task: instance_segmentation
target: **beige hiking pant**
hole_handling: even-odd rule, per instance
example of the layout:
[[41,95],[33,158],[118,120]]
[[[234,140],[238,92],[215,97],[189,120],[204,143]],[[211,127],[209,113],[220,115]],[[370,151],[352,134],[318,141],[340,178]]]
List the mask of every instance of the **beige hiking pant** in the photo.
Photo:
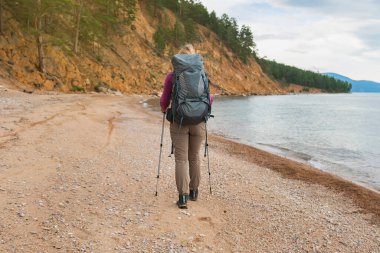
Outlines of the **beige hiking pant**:
[[194,190],[198,189],[200,181],[200,159],[199,155],[202,144],[205,134],[205,124],[206,123],[202,122],[196,125],[182,125],[180,128],[178,123],[173,122],[170,127],[171,138],[175,148],[174,152],[175,158],[175,175],[177,188],[179,195],[189,194],[189,189]]

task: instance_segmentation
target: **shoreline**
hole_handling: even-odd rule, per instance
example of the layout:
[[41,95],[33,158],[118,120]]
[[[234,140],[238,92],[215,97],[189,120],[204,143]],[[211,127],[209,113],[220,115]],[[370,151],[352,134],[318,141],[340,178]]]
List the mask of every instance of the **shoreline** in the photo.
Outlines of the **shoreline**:
[[318,184],[341,193],[353,200],[366,212],[373,214],[377,217],[373,218],[373,223],[379,225],[380,223],[380,193],[375,190],[371,189],[328,172],[319,169],[305,163],[302,163],[255,147],[250,145],[241,143],[222,136],[210,134],[210,140],[209,144],[211,149],[213,146],[211,141],[219,142],[218,148],[223,149],[230,154],[238,157],[246,161],[268,168],[281,174],[283,177],[294,180],[298,180],[312,184]]
[[[319,171],[330,174],[335,177],[339,178],[343,181],[349,182],[353,184],[364,188],[374,192],[380,195],[380,190],[365,184],[357,182],[353,179],[346,178],[337,174],[328,171],[318,167],[301,158],[293,157],[291,155],[281,154],[281,152],[276,152],[276,150],[272,151],[264,148],[262,148],[258,145],[252,144],[248,142],[240,141],[237,139],[231,138],[221,133],[212,133],[211,131],[209,132],[211,136],[211,134],[239,144],[246,145],[253,148],[276,156],[280,158],[288,159],[297,163],[300,163],[313,168]],[[154,112],[160,112],[159,107],[159,98],[155,97],[150,97],[141,102],[141,103],[145,109],[150,110]],[[220,96],[225,98],[229,96],[227,96]],[[316,94],[310,93],[311,96]],[[335,95],[335,92],[330,94]],[[277,94],[272,95],[277,97]],[[234,95],[229,97],[235,97]],[[304,93],[300,95],[305,95]]]
[[[294,160],[288,157],[283,157],[277,154],[269,152],[251,145],[240,142],[224,136],[213,133],[209,133],[209,142],[211,153],[213,148],[212,141],[219,143],[218,148],[223,149],[230,154],[238,157],[248,162],[251,162],[258,165],[266,167],[281,174],[283,177],[294,180],[299,180],[308,183],[321,185],[338,192],[342,193],[353,200],[367,213],[375,214],[375,218],[371,221],[375,224],[380,225],[380,192],[364,185],[359,184],[339,176],[312,166],[312,165]],[[158,111],[153,107],[158,105],[158,100],[154,98],[150,98],[140,102],[142,104],[141,108],[148,113],[153,113]],[[144,103],[148,104],[148,107],[144,107]],[[149,103],[150,101],[155,102],[155,104]],[[166,121],[165,119],[165,124],[170,124]]]
[[380,195],[380,190],[375,189],[370,186],[363,183],[356,182],[356,181],[345,178],[339,175],[335,174],[323,169],[316,166],[301,158],[294,157],[286,155],[283,155],[279,152],[269,150],[271,149],[266,150],[265,148],[261,148],[260,145],[256,145],[243,142],[233,138],[231,138],[222,134],[212,133],[209,135],[213,135],[218,138],[221,138],[234,143],[239,144],[245,145],[259,151],[267,153],[274,156],[294,162],[297,164],[301,164],[314,169],[321,172],[326,173],[343,181],[345,181],[357,186],[362,187],[368,190]]

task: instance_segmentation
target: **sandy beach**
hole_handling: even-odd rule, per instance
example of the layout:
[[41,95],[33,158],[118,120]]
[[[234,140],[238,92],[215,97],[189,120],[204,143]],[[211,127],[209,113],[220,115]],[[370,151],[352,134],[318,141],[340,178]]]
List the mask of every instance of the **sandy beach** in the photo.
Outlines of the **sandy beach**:
[[160,178],[158,188],[158,196],[155,196],[162,119],[161,115],[143,108],[142,103],[147,97],[98,94],[32,94],[11,90],[3,80],[0,84],[0,252],[375,252],[380,252],[380,194],[299,163],[216,136],[210,138],[210,157],[212,194],[210,194],[207,170],[207,159],[202,157],[202,180],[198,202],[189,202],[187,210],[179,210],[176,205],[177,195],[174,177],[174,158],[169,157],[171,143],[167,123],[165,128]]

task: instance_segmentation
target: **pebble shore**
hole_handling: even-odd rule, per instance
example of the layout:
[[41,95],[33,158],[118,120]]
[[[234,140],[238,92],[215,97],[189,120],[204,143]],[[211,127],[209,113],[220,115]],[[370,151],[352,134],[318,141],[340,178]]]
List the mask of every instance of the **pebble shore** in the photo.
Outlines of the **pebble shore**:
[[[380,253],[380,237],[379,206],[369,204],[380,200],[379,194],[362,188],[341,180],[295,163],[216,136],[211,136],[209,151],[210,157],[212,194],[210,194],[207,167],[207,158],[202,157],[202,179],[198,202],[189,202],[188,209],[178,209],[176,205],[177,195],[174,176],[174,158],[169,157],[171,143],[169,133],[169,126],[166,121],[158,193],[155,197],[162,118],[160,114],[146,110],[142,105],[145,97],[101,94],[30,94],[13,90],[0,82],[0,252],[371,252]],[[360,200],[362,193],[369,198]]]

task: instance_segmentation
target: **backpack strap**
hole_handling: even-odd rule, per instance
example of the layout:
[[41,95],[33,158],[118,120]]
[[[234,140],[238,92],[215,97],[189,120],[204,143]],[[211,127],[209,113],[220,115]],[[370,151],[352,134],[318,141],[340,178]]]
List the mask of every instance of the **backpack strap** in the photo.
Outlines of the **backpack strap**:
[[[205,71],[203,76],[202,74],[202,77],[204,82],[204,86],[206,87],[204,87],[207,93],[207,95],[210,102],[210,96],[209,85],[209,81],[208,76],[206,72]],[[206,84],[207,81],[207,86]]]
[[[206,115],[206,117],[205,121],[207,122],[207,118],[208,120],[210,113],[211,115],[211,102],[210,91],[209,86],[210,88],[208,76],[206,72],[205,71],[203,76],[203,74],[201,74],[204,84],[204,88],[206,91],[209,104],[208,103],[209,109],[208,115]],[[207,84],[206,86],[206,82],[207,80]]]

